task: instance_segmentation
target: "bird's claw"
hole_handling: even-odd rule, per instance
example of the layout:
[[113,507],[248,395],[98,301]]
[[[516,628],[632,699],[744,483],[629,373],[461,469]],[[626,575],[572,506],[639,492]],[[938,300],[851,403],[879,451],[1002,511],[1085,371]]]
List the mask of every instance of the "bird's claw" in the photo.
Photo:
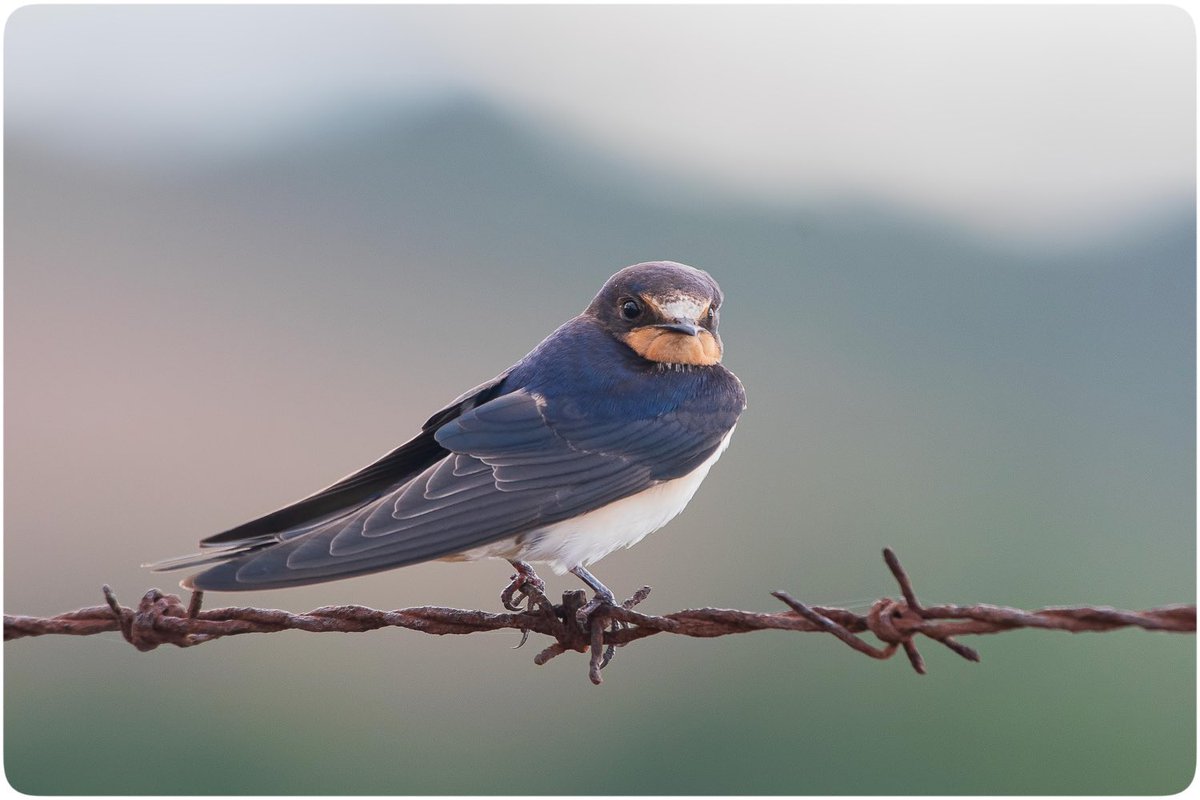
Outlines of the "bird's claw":
[[517,571],[511,578],[511,582],[501,593],[500,597],[502,605],[509,611],[518,612],[522,610],[522,600],[527,610],[537,598],[544,596],[545,586],[544,582],[529,565],[523,562],[512,562]]

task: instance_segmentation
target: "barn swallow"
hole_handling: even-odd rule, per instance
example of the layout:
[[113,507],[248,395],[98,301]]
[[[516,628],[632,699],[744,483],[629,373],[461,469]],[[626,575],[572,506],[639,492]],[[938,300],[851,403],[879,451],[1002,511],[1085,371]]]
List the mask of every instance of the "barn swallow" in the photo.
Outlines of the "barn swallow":
[[723,345],[717,330],[723,292],[706,272],[672,261],[636,263],[614,274],[581,314],[563,324],[516,364],[433,413],[417,435],[368,466],[295,503],[201,541],[202,553],[149,565],[158,571],[212,565],[180,583],[185,589],[231,591],[297,586],[366,574],[432,560],[508,559],[523,577],[538,581],[528,562],[547,563],[558,575],[570,571],[595,591],[597,601],[615,602],[613,594],[586,568],[609,553],[634,544],[681,513],[728,444],[746,400],[741,381],[722,365]]

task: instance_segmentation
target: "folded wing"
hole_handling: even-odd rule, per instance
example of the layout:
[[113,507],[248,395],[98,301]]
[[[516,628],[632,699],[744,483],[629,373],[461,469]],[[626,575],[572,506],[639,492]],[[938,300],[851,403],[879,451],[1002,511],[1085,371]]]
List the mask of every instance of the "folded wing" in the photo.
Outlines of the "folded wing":
[[[669,413],[642,419],[598,419],[548,405],[542,397],[525,389],[493,398],[430,430],[425,448],[436,446],[443,455],[401,484],[350,507],[328,510],[266,540],[247,539],[253,548],[189,579],[193,588],[221,590],[254,589],[307,584],[386,569],[452,555],[580,514],[690,472],[712,453],[735,422],[741,408]],[[215,537],[205,541],[217,544],[228,541]]]

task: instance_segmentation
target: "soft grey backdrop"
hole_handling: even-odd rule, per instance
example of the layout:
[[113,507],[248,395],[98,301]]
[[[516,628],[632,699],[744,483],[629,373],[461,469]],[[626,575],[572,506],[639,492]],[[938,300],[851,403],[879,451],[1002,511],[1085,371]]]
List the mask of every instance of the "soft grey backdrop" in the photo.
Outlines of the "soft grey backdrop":
[[[725,288],[727,363],[745,382],[751,403],[732,446],[688,510],[668,528],[595,569],[618,592],[652,583],[651,612],[706,605],[769,610],[774,587],[821,604],[865,604],[894,590],[877,553],[895,546],[927,601],[1147,606],[1195,599],[1194,34],[1189,17],[1172,7],[916,8],[26,7],[8,19],[5,42],[5,611],[43,615],[98,602],[105,581],[127,602],[176,578],[144,573],[137,563],[189,551],[198,539],[318,489],[404,440],[432,409],[508,365],[583,306],[611,271],[642,259],[671,258],[709,269]],[[927,646],[930,676],[865,659],[828,638],[768,633],[710,641],[649,640],[621,652],[600,689],[587,684],[583,658],[565,656],[537,669],[514,633],[440,639],[390,630],[359,636],[277,634],[141,655],[115,637],[22,641],[5,646],[5,762],[9,782],[29,793],[1162,793],[1183,789],[1195,768],[1195,641],[1130,631],[1087,637],[1024,631],[981,641],[982,665]],[[209,603],[305,608],[340,603],[497,608],[507,564],[432,564],[319,587],[209,598]]]

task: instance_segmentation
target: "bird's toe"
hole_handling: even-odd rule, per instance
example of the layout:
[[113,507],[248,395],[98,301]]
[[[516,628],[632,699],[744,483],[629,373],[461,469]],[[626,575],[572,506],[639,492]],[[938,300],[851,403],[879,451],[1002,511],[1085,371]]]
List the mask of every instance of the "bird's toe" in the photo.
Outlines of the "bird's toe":
[[544,596],[545,582],[540,578],[529,564],[519,561],[511,561],[517,571],[511,578],[511,582],[501,593],[500,598],[503,606],[510,611],[521,611],[523,601],[527,609],[531,603]]

